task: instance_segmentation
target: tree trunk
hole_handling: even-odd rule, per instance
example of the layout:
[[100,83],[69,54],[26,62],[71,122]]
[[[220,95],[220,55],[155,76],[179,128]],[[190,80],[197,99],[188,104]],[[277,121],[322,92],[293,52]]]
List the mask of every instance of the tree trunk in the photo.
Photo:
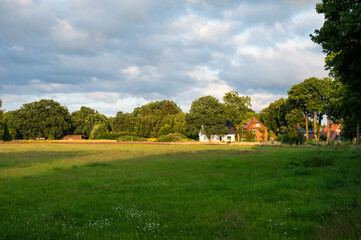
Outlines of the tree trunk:
[[317,131],[317,137],[319,141],[320,138],[320,133],[321,135],[320,130],[322,118],[322,117],[321,113],[318,121],[318,125],[316,126],[318,126]]
[[330,139],[330,117],[328,114],[327,119],[327,143],[329,143]]
[[239,127],[239,125],[237,125],[237,140],[240,141]]
[[309,138],[308,129],[308,114],[306,114],[305,122],[306,134],[306,140],[310,139]]
[[357,122],[357,129],[356,140],[356,144],[359,145],[360,143],[360,133],[359,122]]
[[314,126],[314,133],[315,141],[318,142],[318,139],[316,134],[317,124],[317,114],[315,110],[314,112],[314,120],[313,118]]

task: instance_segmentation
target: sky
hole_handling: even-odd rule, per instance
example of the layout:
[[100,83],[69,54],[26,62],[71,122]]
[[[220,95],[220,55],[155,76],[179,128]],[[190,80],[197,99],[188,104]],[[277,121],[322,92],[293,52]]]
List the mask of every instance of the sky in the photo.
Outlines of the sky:
[[118,111],[132,112],[134,108],[152,101],[167,99],[176,102],[185,112],[189,111],[192,101],[202,96],[211,95],[221,100],[224,93],[234,90],[245,96],[251,96],[252,109],[258,112],[279,98],[286,97],[291,86],[311,77],[327,78],[328,74],[324,69],[324,55],[320,46],[311,41],[309,35],[322,26],[324,21],[323,16],[315,12],[315,0],[176,0],[169,1],[159,0],[52,0],[0,0],[0,98],[6,111],[17,109],[23,104],[44,99],[52,99],[67,107],[70,112],[79,110],[81,106],[91,107],[108,116],[114,116]]

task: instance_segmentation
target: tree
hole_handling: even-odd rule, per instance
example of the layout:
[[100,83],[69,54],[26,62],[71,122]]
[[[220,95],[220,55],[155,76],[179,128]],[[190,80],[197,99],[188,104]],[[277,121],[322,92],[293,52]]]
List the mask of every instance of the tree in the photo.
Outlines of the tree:
[[236,126],[238,142],[240,140],[239,137],[239,132],[241,123],[245,120],[246,113],[249,111],[249,107],[251,106],[251,98],[248,96],[240,96],[238,92],[234,91],[233,91],[226,93],[223,98],[224,104],[225,118],[230,121]]
[[338,120],[340,117],[342,109],[343,93],[344,89],[342,83],[338,81],[335,81],[330,78],[324,78],[322,84],[323,82],[323,98],[324,102],[323,111],[326,114],[327,118],[327,142],[329,142],[330,136],[330,128],[331,120]]
[[270,104],[267,108],[263,109],[260,113],[260,121],[272,131],[277,135],[282,132],[282,128],[284,128],[288,125],[285,118],[287,114],[287,99],[280,98],[280,99]]
[[118,111],[114,119],[113,120],[113,125],[112,130],[114,130],[116,132],[125,131],[129,131],[130,125],[129,113],[123,113],[122,111]]
[[[1,108],[0,111],[0,140],[5,141],[11,141],[12,139],[12,137],[9,131],[7,122],[8,122],[6,117],[4,117],[3,111]],[[0,98],[0,108],[2,107],[2,101]]]
[[95,114],[95,110],[88,107],[83,106],[79,109],[81,110],[76,111],[71,114],[71,121],[74,133],[74,134],[78,134],[82,135],[87,138],[90,134],[91,133],[87,131],[86,127],[86,123],[85,119],[90,115]]
[[59,103],[52,100],[48,100],[42,99],[42,100],[26,104],[23,105],[20,109],[16,110],[11,113],[11,127],[17,131],[21,138],[26,139],[33,139],[38,137],[42,137],[46,138],[53,137],[57,139],[61,138],[65,133],[71,127],[70,120],[70,116],[69,112],[67,108],[60,105]]
[[224,111],[223,105],[219,101],[219,100],[214,97],[209,95],[210,96],[205,96],[200,98],[193,101],[189,113],[186,117],[186,122],[191,126],[189,134],[194,135],[198,133],[202,127],[203,129],[203,133],[210,139],[211,135],[215,134],[218,135],[224,134],[227,130],[225,126],[225,122]]
[[319,131],[319,127],[317,127],[317,113],[319,113],[320,122],[323,115],[320,113],[323,107],[322,84],[320,79],[313,77],[308,79],[307,79],[300,83],[292,86],[288,92],[290,104],[299,109],[303,112],[305,120],[306,134],[306,138],[308,141],[308,117],[310,114],[313,115],[314,128],[316,141],[318,141],[317,134]]
[[[156,137],[160,136],[159,134],[166,132],[173,133],[177,131],[174,128],[176,120],[182,112],[180,108],[177,104],[172,101],[166,100],[161,101],[151,102],[138,108],[134,109],[133,113],[137,120],[135,128],[137,135],[144,137]],[[179,130],[180,125],[176,126]]]
[[[320,14],[324,14],[325,21],[322,27],[318,31],[316,28],[314,35],[310,35],[312,40],[322,46],[323,52],[327,55],[326,60],[326,69],[331,70],[331,74],[337,77],[341,82],[345,84],[347,96],[361,96],[361,37],[361,4],[359,0],[335,1],[323,0],[316,5],[316,11]],[[348,119],[351,115],[353,120],[357,124],[356,131],[357,144],[361,143],[359,129],[361,114],[361,110],[359,106],[361,105],[361,97],[351,98],[345,102],[345,110],[344,117]]]

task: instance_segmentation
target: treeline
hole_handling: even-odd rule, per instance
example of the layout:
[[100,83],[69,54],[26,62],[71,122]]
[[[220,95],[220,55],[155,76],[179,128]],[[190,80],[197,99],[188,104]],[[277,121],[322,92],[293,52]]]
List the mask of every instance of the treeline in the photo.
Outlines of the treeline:
[[[282,98],[272,103],[260,112],[260,120],[272,131],[277,135],[282,134],[287,134],[289,141],[301,141],[302,136],[298,130],[299,126],[306,131],[306,140],[309,140],[309,130],[313,130],[314,132],[316,142],[319,141],[322,120],[326,115],[327,119],[327,126],[330,126],[331,122],[344,122],[342,116],[342,111],[343,89],[342,84],[338,81],[334,81],[329,78],[320,79],[312,77],[298,84],[292,86],[288,93],[288,98],[284,99]],[[329,139],[330,135],[328,134],[327,142]]]
[[226,131],[225,124],[225,120],[230,120],[235,124],[239,124],[247,118],[256,115],[254,111],[250,109],[250,97],[246,96],[240,96],[236,91],[232,91],[224,95],[224,103],[219,102],[219,100],[212,96],[205,96],[193,101],[189,113],[184,113],[178,105],[172,101],[167,100],[152,102],[136,108],[130,113],[117,112],[116,117],[108,117],[91,108],[83,106],[77,111],[70,113],[66,107],[55,101],[44,99],[30,103],[25,104],[17,110],[1,113],[1,130],[0,135],[3,140],[20,139],[34,139],[38,138],[53,139],[60,139],[64,136],[70,134],[81,135],[87,139],[112,139],[135,140],[146,138],[157,138],[171,134],[176,134],[175,138],[182,139],[186,138],[197,139],[200,128],[203,126],[207,135],[216,134],[222,134]]
[[[350,113],[348,92],[341,82],[330,78],[319,79],[312,77],[292,86],[288,92],[288,98],[275,101],[259,113],[255,113],[251,108],[251,98],[247,96],[240,96],[238,92],[232,91],[225,94],[222,102],[212,96],[206,96],[193,100],[189,113],[184,113],[175,102],[167,100],[152,102],[136,108],[131,113],[117,112],[115,117],[108,117],[88,107],[83,106],[77,111],[70,113],[67,108],[52,100],[42,100],[25,104],[19,109],[3,113],[0,110],[0,138],[6,141],[13,139],[33,139],[37,138],[54,139],[59,139],[68,134],[82,135],[86,139],[117,139],[125,141],[144,140],[150,138],[156,138],[160,141],[181,141],[185,139],[198,139],[198,133],[203,125],[203,133],[209,137],[213,134],[222,135],[226,132],[225,121],[230,120],[234,126],[239,140],[243,137],[242,124],[254,117],[258,119],[269,128],[269,136],[287,143],[303,143],[303,137],[299,128],[306,129],[306,139],[309,139],[309,130],[314,130],[315,140],[319,141],[322,120],[326,117],[328,127],[331,123],[342,123],[343,129],[343,137],[349,140],[357,136],[355,125],[358,120],[357,115]],[[328,132],[326,141],[331,136]]]

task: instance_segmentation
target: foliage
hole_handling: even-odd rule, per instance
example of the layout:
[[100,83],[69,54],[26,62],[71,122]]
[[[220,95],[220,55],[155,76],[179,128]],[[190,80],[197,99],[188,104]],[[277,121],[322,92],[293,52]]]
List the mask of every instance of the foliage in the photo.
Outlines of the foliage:
[[289,145],[296,144],[294,145],[304,144],[305,141],[301,133],[295,132],[297,133],[290,131],[288,128],[282,137],[281,142],[284,144],[291,144]]
[[151,102],[136,109],[132,112],[137,116],[137,120],[135,130],[138,136],[145,137],[156,137],[160,135],[165,133],[184,132],[184,126],[185,120],[184,115],[178,105],[172,101],[166,100],[161,101]]
[[187,138],[187,137],[183,135],[178,133],[179,134],[173,134],[171,133],[167,135],[163,135],[157,138],[156,142],[182,142],[186,140]]
[[256,134],[251,130],[247,130],[246,133],[245,140],[249,142],[253,142],[256,141]]
[[198,134],[201,128],[204,134],[210,139],[211,135],[214,134],[219,135],[223,134],[228,131],[225,126],[225,122],[224,109],[222,104],[215,97],[208,95],[210,96],[205,96],[200,98],[193,101],[189,113],[186,117],[186,121],[189,126],[191,126],[188,134],[191,135]]
[[[323,0],[322,3],[317,3],[316,8],[317,12],[324,15],[325,21],[323,25],[319,30],[315,30],[315,34],[311,35],[311,39],[315,42],[321,45],[326,56],[326,68],[331,70],[331,74],[345,85],[347,100],[343,102],[342,112],[343,118],[349,118],[348,122],[355,125],[359,125],[361,117],[361,88],[361,83],[360,79],[361,73],[361,53],[361,5],[359,0],[333,1]],[[356,134],[359,143],[359,131]]]
[[109,133],[109,131],[108,127],[104,124],[98,124],[100,125],[95,125],[92,130],[89,138],[92,139],[105,139],[102,137]]
[[70,121],[70,115],[67,108],[60,105],[59,103],[52,100],[48,100],[42,99],[42,100],[26,104],[24,104],[20,109],[13,111],[9,113],[9,129],[14,129],[19,137],[23,139],[34,139],[38,137],[43,137],[47,138],[52,134],[56,139],[60,139],[71,126]]
[[130,129],[130,123],[131,119],[130,118],[130,114],[128,113],[123,113],[122,111],[118,111],[120,112],[117,112],[115,118],[113,119],[113,123],[112,130],[116,132],[127,131],[131,130]]
[[280,98],[280,99],[270,104],[267,108],[263,109],[260,113],[260,119],[259,119],[262,123],[276,134],[279,134],[284,126],[287,126],[286,120],[287,110],[287,99]]
[[116,140],[119,141],[131,142],[142,141],[147,141],[147,138],[143,138],[138,136],[130,135],[125,135],[120,137]]
[[108,118],[107,117],[88,107],[82,106],[79,110],[72,113],[71,118],[72,125],[74,133],[75,134],[79,134],[83,136],[85,138],[90,138],[91,132],[96,125],[105,124],[108,128],[109,122]]
[[239,134],[240,132],[240,125],[246,120],[247,114],[250,110],[249,108],[251,105],[251,98],[248,96],[240,96],[238,92],[234,91],[230,92],[226,93],[223,98],[224,104],[225,119],[231,121],[231,122],[236,128],[236,132],[237,130]]

